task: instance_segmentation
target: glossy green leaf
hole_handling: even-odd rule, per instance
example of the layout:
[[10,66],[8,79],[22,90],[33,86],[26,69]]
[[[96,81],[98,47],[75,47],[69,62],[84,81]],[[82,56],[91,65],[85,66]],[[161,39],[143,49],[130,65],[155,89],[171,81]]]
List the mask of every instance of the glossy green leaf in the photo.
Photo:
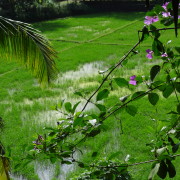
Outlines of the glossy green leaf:
[[96,157],[98,153],[99,152],[93,152],[91,156],[92,157]]
[[86,167],[85,166],[84,163],[80,162],[78,162],[78,166],[82,168]]
[[160,178],[165,179],[167,175],[167,170],[168,172],[167,166],[163,160],[162,162],[161,160],[159,169],[157,173],[157,174]]
[[180,82],[175,82],[175,87],[178,93],[179,92],[180,94]]
[[168,167],[168,169],[169,177],[172,178],[176,176],[176,172],[175,167],[170,160],[166,159],[166,163]]
[[167,98],[172,94],[174,90],[173,86],[169,85],[167,86],[166,86],[165,90],[163,91],[163,95],[166,99]]
[[78,91],[74,92],[74,94],[79,96],[82,97],[83,97],[82,93]]
[[159,95],[156,93],[151,93],[149,94],[148,95],[148,99],[151,104],[155,106],[157,103],[159,99]]
[[104,105],[100,104],[95,104],[97,108],[101,111],[106,112],[106,107]]
[[180,104],[178,104],[177,107],[177,111],[180,115]]
[[158,65],[155,65],[151,68],[150,73],[150,78],[152,82],[154,79],[160,71],[161,69],[162,68]]
[[142,36],[140,41],[142,42],[142,41],[146,40],[149,36],[149,32],[147,27],[145,25],[142,30]]
[[128,85],[128,81],[123,78],[114,78],[114,80],[119,87],[127,87]]
[[77,107],[81,102],[80,100],[79,102],[78,102],[74,105],[72,109],[72,113],[74,113]]
[[[135,92],[132,96],[131,99],[135,99],[134,98],[139,99],[145,96],[144,92],[145,94],[145,91],[137,91],[139,92]],[[138,97],[139,98],[137,98],[137,97]]]
[[111,160],[118,156],[118,155],[122,153],[123,152],[119,151],[117,152],[116,152],[110,155],[111,156],[107,159],[110,160]]
[[72,110],[72,106],[70,102],[66,102],[64,105],[65,108],[67,112],[71,112]]
[[174,152],[175,154],[178,150],[180,145],[180,143],[176,144],[172,147],[173,154]]
[[126,108],[126,112],[132,116],[135,116],[137,113],[137,108],[136,107],[132,105],[128,105]]
[[101,91],[97,94],[96,100],[99,101],[108,97],[109,93],[110,93],[108,89],[105,89]]
[[76,117],[78,118],[74,119],[73,125],[74,127],[79,126],[83,126],[84,125],[83,118],[84,117]]
[[156,38],[155,37],[152,45],[152,50],[154,53],[154,55],[158,56],[162,54],[164,51],[164,47],[161,41],[160,41]]

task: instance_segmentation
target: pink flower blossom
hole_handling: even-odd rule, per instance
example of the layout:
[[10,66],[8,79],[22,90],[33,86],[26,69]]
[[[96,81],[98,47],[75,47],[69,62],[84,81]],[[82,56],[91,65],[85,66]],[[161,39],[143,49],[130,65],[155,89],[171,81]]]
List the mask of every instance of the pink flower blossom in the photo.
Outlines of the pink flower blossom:
[[137,81],[135,80],[136,76],[137,75],[134,75],[130,77],[130,79],[129,84],[136,85],[137,85]]
[[154,53],[152,50],[148,49],[146,50],[147,54],[146,56],[148,59],[152,59],[153,58],[152,54]]
[[167,53],[166,52],[162,54],[161,57],[168,57]]
[[170,3],[168,2],[164,3],[162,6],[166,11],[167,9],[167,5]]
[[158,16],[145,16],[144,24],[149,25],[153,23],[158,21],[159,20]]
[[165,17],[171,17],[171,16],[170,12],[162,12],[162,16]]

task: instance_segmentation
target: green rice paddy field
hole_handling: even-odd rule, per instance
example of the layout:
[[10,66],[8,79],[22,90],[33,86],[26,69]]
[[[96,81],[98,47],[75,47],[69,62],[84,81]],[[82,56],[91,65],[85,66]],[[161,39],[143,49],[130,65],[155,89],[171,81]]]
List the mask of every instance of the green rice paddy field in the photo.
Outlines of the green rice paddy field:
[[[138,40],[138,35],[137,31],[142,29],[143,23],[144,13],[129,13],[109,13],[77,16],[37,23],[32,26],[38,29],[51,41],[52,45],[58,53],[58,57],[56,62],[59,73],[58,78],[47,88],[41,89],[37,82],[27,70],[12,62],[2,62],[0,68],[0,115],[6,123],[2,135],[2,141],[5,147],[11,149],[11,156],[16,159],[12,163],[12,170],[16,175],[20,175],[29,180],[47,180],[70,179],[73,175],[82,171],[75,166],[73,171],[69,171],[63,178],[61,175],[62,171],[58,163],[54,167],[52,175],[45,178],[40,177],[36,163],[28,164],[26,167],[14,170],[15,165],[20,162],[24,155],[24,150],[35,138],[39,134],[43,134],[43,127],[48,126],[55,126],[61,115],[52,109],[58,102],[64,99],[73,103],[83,100],[73,94],[76,90],[89,93],[97,88],[102,79],[102,75],[98,74],[98,70],[105,70],[119,60]],[[124,112],[118,116],[122,122],[122,130],[118,119],[117,121],[113,116],[106,121],[104,132],[87,141],[83,146],[84,155],[78,158],[86,162],[91,162],[91,153],[98,150],[98,158],[108,158],[112,152],[119,152],[118,160],[123,160],[128,153],[137,162],[153,159],[150,147],[145,146],[155,137],[154,122],[150,117],[160,120],[167,118],[166,116],[162,116],[161,112],[169,110],[173,110],[172,105],[175,101],[175,96],[171,94],[168,104],[164,98],[160,100],[155,108],[147,102],[146,98],[140,102],[137,101],[133,103],[139,107],[139,112],[134,118]],[[162,61],[155,58],[149,61],[146,57],[145,50],[152,47],[150,39],[142,43],[138,50],[140,53],[128,59],[127,63],[113,74],[113,77],[123,77],[128,80],[131,75],[149,75],[149,70],[152,66]],[[146,180],[150,172],[151,164],[144,164],[129,168],[134,180]],[[110,93],[110,98],[103,103],[110,106],[119,98],[130,93],[129,89],[121,88],[117,88]],[[172,44],[178,45],[180,39],[174,38],[174,31],[164,31],[161,36],[165,41],[172,40]],[[176,159],[177,175],[174,179],[176,180],[180,179],[180,165],[178,168],[178,163],[179,159]],[[91,106],[88,106],[89,110],[98,111]],[[142,87],[137,87],[141,90]]]

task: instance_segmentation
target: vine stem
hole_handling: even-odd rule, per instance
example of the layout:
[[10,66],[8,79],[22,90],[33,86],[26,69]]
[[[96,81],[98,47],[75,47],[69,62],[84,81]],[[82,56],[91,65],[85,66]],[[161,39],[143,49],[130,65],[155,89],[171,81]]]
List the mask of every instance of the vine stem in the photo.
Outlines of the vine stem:
[[[109,168],[122,167],[126,167],[139,165],[143,164],[150,163],[158,161],[161,161],[158,159],[153,159],[155,160],[150,160],[136,163],[132,164],[117,165],[113,166],[98,166],[92,165],[89,167],[94,167],[105,168]],[[171,157],[174,158],[172,157],[176,157],[180,156],[180,154],[176,154],[176,155],[169,156]]]
[[81,111],[83,112],[90,101],[99,90],[103,85],[108,78],[115,69],[122,64],[122,62],[126,60],[126,59],[129,55],[132,51],[133,52],[134,49],[139,45],[141,41],[139,40],[134,46],[134,47],[125,54],[121,59],[109,72],[105,77],[98,88],[97,88],[94,92],[87,100],[87,101]]
[[158,85],[160,86],[156,86],[156,87],[149,90],[139,95],[128,101],[122,105],[117,108],[105,117],[104,117],[102,121],[103,121],[113,114],[120,109],[124,107],[131,102],[139,98],[148,94],[154,90],[160,87],[161,86],[163,85]]
[[[171,27],[173,28],[161,28],[153,30],[149,30],[148,32],[160,31],[165,30],[174,30],[175,28]],[[137,32],[144,32],[141,30],[139,31]],[[180,27],[176,28],[178,29],[180,29]]]

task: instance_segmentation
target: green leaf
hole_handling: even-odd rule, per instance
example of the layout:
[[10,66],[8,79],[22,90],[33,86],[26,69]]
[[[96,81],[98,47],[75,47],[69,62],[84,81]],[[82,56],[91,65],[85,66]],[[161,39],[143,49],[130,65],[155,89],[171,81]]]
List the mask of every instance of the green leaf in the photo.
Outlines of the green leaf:
[[180,82],[175,82],[175,87],[178,93],[179,92],[180,94]]
[[104,105],[100,104],[95,104],[97,108],[101,111],[106,112],[106,107]]
[[171,26],[169,25],[173,24],[173,19],[171,18],[166,19],[168,18],[164,19],[163,19],[159,22],[162,24],[166,26]]
[[60,164],[68,164],[69,165],[73,163],[70,161],[64,160],[60,162],[62,163]]
[[93,137],[100,133],[102,131],[99,129],[93,129],[88,135],[88,137]]
[[74,113],[77,107],[80,103],[82,101],[77,102],[74,106],[73,105],[72,113]]
[[84,163],[80,162],[78,162],[78,166],[82,168],[86,167],[85,166]]
[[148,95],[148,99],[151,104],[155,106],[157,103],[159,99],[159,95],[155,93],[151,93],[149,94]]
[[50,160],[53,165],[55,163],[57,159],[54,157],[50,157]]
[[[139,92],[135,92],[132,96],[131,99],[133,99],[137,97],[139,98],[136,99],[138,99],[144,97],[145,95],[145,93],[144,95],[145,91],[137,91]],[[137,96],[141,96],[139,97]]]
[[168,136],[168,141],[170,142],[171,146],[174,146],[175,144],[172,138]]
[[150,73],[150,78],[152,82],[154,79],[160,71],[161,67],[159,65],[155,65],[151,68]]
[[74,93],[74,94],[79,96],[82,97],[83,97],[82,93],[77,91],[75,92]]
[[180,115],[180,104],[178,104],[177,107],[177,111]]
[[111,156],[107,159],[110,160],[111,160],[118,156],[118,155],[122,153],[123,152],[119,151],[117,152],[116,152],[110,155]]
[[165,90],[163,91],[163,95],[166,99],[167,98],[172,94],[174,90],[173,86],[169,85],[167,86],[166,86]]
[[160,165],[160,163],[156,163],[158,164],[155,164],[154,168],[152,169],[148,177],[148,180],[153,180],[154,177],[157,173],[159,169]]
[[137,108],[136,107],[132,105],[128,105],[127,107],[126,105],[126,112],[132,116],[135,116],[137,113]]
[[146,40],[149,36],[149,32],[147,27],[145,25],[142,30],[142,36],[140,41],[142,42],[142,41]]
[[160,178],[165,179],[167,175],[167,170],[168,172],[167,166],[163,160],[162,162],[161,160],[159,169],[157,173],[157,174]]
[[54,79],[55,78],[57,74],[57,70],[55,66],[55,63],[54,58],[55,60],[57,54],[53,48],[51,46],[48,40],[43,36],[35,29],[30,26],[29,24],[18,21],[14,21],[0,16],[0,25],[1,23],[0,33],[1,37],[0,38],[0,58],[4,57],[3,58],[4,60],[11,61],[13,60],[23,65],[32,72],[32,73],[39,81],[43,86],[50,82],[50,80]]
[[172,147],[173,154],[174,153],[176,153],[179,148],[180,144],[180,143],[176,144]]
[[83,117],[77,117],[75,120],[74,118],[73,127],[79,126],[83,126],[84,124],[84,123],[83,119],[84,121]]
[[127,87],[128,85],[128,81],[123,78],[114,78],[114,80],[119,87]]
[[72,112],[72,106],[70,102],[66,102],[64,105],[65,108],[67,112]]
[[98,153],[99,152],[93,152],[91,156],[92,157],[96,157]]
[[164,51],[164,47],[161,41],[160,41],[156,38],[155,37],[152,45],[152,49],[154,53],[155,56],[157,56],[161,55]]
[[166,164],[168,165],[168,169],[169,177],[172,178],[176,176],[176,171],[174,166],[170,160],[166,159]]
[[153,10],[158,14],[164,11],[164,8],[161,6],[160,5],[156,5]]
[[156,27],[151,24],[150,26],[150,30],[153,32],[151,32],[153,36],[157,39],[159,38],[161,34],[159,32]]
[[108,97],[109,93],[110,93],[108,89],[105,89],[101,91],[97,94],[96,100],[99,101]]

